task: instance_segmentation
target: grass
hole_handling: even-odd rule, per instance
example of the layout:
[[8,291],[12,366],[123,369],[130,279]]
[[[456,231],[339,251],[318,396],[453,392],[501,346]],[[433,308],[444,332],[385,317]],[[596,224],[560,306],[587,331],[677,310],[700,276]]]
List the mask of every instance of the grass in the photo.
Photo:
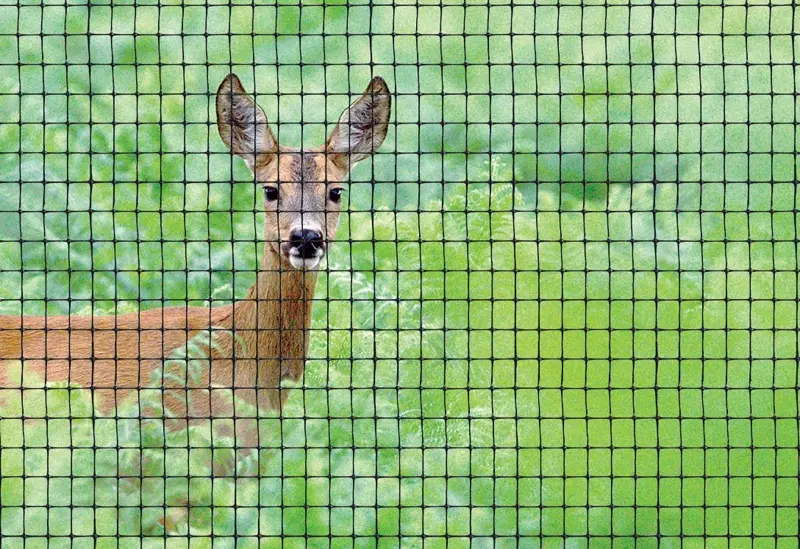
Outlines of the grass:
[[[345,215],[316,294],[311,350],[302,389],[293,391],[283,418],[262,418],[258,453],[238,450],[226,420],[209,421],[175,434],[123,410],[118,418],[97,417],[84,390],[60,387],[6,396],[0,423],[0,528],[2,549],[39,547],[132,548],[276,547],[471,546],[483,547],[795,546],[797,530],[797,289],[794,83],[788,6],[456,6],[170,5],[36,5],[6,6],[0,18],[0,113],[0,313],[20,314],[113,313],[169,304],[225,303],[242,296],[254,279],[260,229],[256,192],[243,163],[232,160],[215,134],[209,94],[232,69],[257,96],[286,145],[318,145],[351,97],[381,73],[395,93],[393,125],[382,152],[354,172]],[[201,360],[190,345],[175,361]]]

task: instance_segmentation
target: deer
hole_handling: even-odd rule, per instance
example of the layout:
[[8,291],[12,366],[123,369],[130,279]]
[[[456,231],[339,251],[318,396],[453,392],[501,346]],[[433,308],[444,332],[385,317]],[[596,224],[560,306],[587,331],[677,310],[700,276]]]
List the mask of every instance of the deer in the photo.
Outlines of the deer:
[[[289,384],[301,381],[309,348],[309,332],[314,293],[320,266],[336,234],[344,189],[353,166],[374,154],[387,136],[392,100],[387,83],[379,75],[372,79],[363,94],[346,109],[323,145],[309,150],[279,145],[264,113],[233,72],[223,79],[216,93],[217,131],[230,153],[244,160],[256,184],[262,186],[264,218],[263,251],[254,283],[243,298],[223,306],[184,306],[150,309],[122,315],[44,316],[0,316],[0,392],[63,385],[90,389],[97,414],[113,415],[124,402],[135,401],[144,390],[157,393],[160,406],[138,409],[139,417],[160,417],[177,429],[195,418],[237,417],[236,407],[280,412],[286,403]],[[199,336],[207,356],[190,375],[186,370],[186,346]]]

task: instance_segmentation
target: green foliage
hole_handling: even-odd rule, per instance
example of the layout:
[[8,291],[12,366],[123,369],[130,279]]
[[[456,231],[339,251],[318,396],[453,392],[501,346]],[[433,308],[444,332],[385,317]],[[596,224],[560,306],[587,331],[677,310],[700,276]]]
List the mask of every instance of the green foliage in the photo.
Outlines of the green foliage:
[[[355,536],[360,547],[400,535],[411,543],[473,543],[568,544],[579,538],[680,543],[793,539],[797,532],[797,293],[794,62],[790,6],[542,5],[224,4],[165,2],[158,5],[88,2],[5,5],[0,16],[0,314],[110,314],[172,304],[222,304],[243,296],[255,277],[261,232],[259,196],[243,163],[230,157],[215,134],[212,93],[225,74],[235,70],[261,103],[284,145],[316,146],[373,74],[385,76],[395,94],[392,129],[381,153],[355,170],[340,229],[318,287],[304,387],[294,390],[282,417],[258,416],[259,449],[240,449],[231,420],[199,420],[186,429],[166,430],[162,418],[140,419],[140,406],[121,408],[114,419],[99,415],[85,389],[65,386],[0,393],[0,530],[3,549],[50,545],[127,549],[181,544],[242,546],[332,545]],[[231,334],[212,328],[170,357],[164,369],[175,382],[199,376],[211,346]],[[160,391],[142,391],[142,404],[161,411]]]

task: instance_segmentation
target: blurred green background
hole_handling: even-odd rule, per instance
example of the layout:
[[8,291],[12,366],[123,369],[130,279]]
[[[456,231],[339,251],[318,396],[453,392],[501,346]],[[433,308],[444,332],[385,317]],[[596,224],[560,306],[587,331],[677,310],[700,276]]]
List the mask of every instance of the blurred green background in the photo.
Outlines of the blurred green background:
[[2,5],[0,25],[0,314],[114,313],[170,304],[223,303],[244,295],[254,276],[261,233],[260,200],[244,164],[226,153],[214,126],[213,94],[224,75],[234,70],[258,99],[283,144],[317,146],[373,74],[385,77],[395,95],[392,126],[381,152],[355,169],[339,233],[318,288],[311,353],[302,390],[294,390],[284,417],[262,420],[259,455],[243,455],[216,424],[165,436],[159,422],[95,417],[86,393],[57,388],[5,395],[0,418],[0,531],[2,548],[236,548],[653,547],[797,547],[798,519],[796,141],[794,5],[787,1],[768,5],[532,4],[294,3],[49,3]]

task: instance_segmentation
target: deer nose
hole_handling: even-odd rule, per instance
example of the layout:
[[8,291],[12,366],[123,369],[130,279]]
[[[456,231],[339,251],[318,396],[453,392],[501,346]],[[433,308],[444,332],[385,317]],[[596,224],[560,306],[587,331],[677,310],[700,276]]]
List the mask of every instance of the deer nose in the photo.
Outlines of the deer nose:
[[293,231],[290,235],[290,246],[299,252],[301,258],[308,259],[317,257],[318,251],[325,247],[321,233],[313,230],[304,229],[299,231]]

